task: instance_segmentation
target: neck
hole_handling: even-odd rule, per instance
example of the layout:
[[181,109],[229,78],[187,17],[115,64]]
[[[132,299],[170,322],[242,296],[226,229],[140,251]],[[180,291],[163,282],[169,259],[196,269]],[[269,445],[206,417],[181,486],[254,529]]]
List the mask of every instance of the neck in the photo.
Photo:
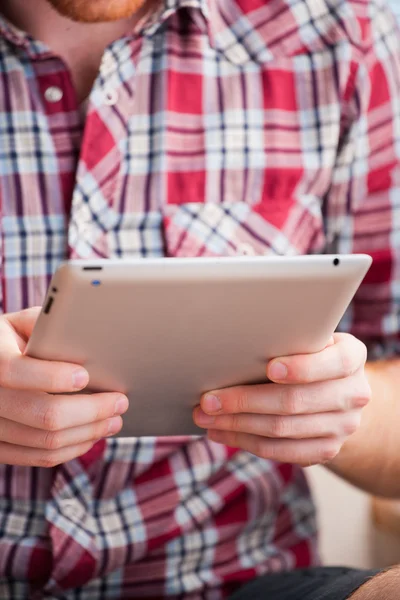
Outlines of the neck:
[[129,19],[117,21],[91,24],[75,22],[61,15],[45,0],[2,0],[1,12],[11,23],[47,45],[52,51],[62,59],[69,68],[75,85],[79,102],[83,101],[89,94],[98,71],[102,56],[106,47],[115,40],[132,30],[139,17],[138,13]]

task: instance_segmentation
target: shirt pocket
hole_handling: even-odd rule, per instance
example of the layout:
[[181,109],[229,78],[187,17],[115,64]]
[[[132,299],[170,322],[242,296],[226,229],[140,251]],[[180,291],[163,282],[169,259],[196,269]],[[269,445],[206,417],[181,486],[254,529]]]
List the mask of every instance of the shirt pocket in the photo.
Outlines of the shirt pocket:
[[225,202],[221,203],[205,202],[193,202],[177,204],[169,204],[163,207],[163,230],[166,256],[175,257],[228,256],[247,255],[285,255],[289,256],[322,252],[325,244],[320,199],[310,196],[276,202],[267,202],[263,201],[258,204],[250,204],[246,202]]

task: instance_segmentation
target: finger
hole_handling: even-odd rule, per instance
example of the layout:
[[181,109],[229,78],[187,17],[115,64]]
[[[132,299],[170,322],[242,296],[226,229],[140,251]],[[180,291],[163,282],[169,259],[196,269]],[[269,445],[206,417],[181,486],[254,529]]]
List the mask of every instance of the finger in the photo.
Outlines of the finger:
[[331,336],[331,337],[328,342],[325,348],[327,348],[335,344],[335,340],[334,336]]
[[39,305],[38,307],[34,307],[13,313],[8,313],[5,317],[6,321],[8,321],[18,335],[22,336],[26,341],[31,337],[33,330],[42,308]]
[[194,416],[195,423],[202,428],[231,432],[246,433],[270,438],[287,439],[305,439],[329,437],[345,437],[355,433],[361,423],[361,411],[342,412],[295,416],[285,416],[242,414],[211,416],[204,413],[199,406],[195,409]]
[[327,347],[319,353],[304,355],[298,355],[274,359],[267,366],[267,378],[278,383],[307,383],[345,378],[351,376],[364,366],[367,357],[366,346],[354,337],[348,334],[335,334],[335,344]]
[[275,415],[287,415],[310,414],[354,409],[363,407],[368,403],[371,392],[366,378],[358,373],[346,380],[334,380],[328,383],[323,382],[295,385],[265,384],[228,388],[208,393],[201,398],[200,404],[203,411],[209,415],[247,413]]
[[32,332],[40,311],[39,307],[0,316],[0,355],[18,355],[24,351],[27,342]]
[[67,462],[85,454],[94,446],[93,442],[88,442],[76,446],[59,449],[54,451],[37,449],[27,448],[13,444],[9,444],[2,442],[0,444],[0,463],[4,464],[25,466],[32,467],[36,467],[51,468]]
[[103,420],[124,414],[129,404],[127,397],[118,393],[109,393],[66,395],[51,395],[42,393],[22,392],[11,392],[7,390],[0,390],[0,417],[32,427],[46,431],[59,431]]
[[82,426],[66,429],[59,431],[48,431],[26,426],[6,419],[0,419],[0,441],[16,445],[32,448],[47,450],[59,450],[63,448],[72,447],[97,440],[114,435],[119,432],[122,426],[122,420],[120,416]]
[[0,319],[0,387],[11,389],[21,389],[46,391],[52,393],[81,391],[88,384],[89,378],[87,371],[81,366],[63,362],[39,360],[22,354],[25,349],[26,342],[30,335],[38,315],[39,309],[35,308],[8,315]]
[[304,440],[292,440],[272,439],[245,433],[228,432],[216,430],[209,430],[208,434],[208,438],[212,441],[226,445],[230,447],[242,449],[262,458],[279,462],[297,464],[305,467],[315,464],[323,464],[332,461],[338,454],[344,442],[336,438],[320,438]]
[[77,365],[53,361],[47,361],[36,359],[18,354],[0,353],[0,387],[8,389],[23,390],[43,391],[56,394],[59,393],[65,393],[78,391],[86,387],[89,381],[89,375],[85,369]]

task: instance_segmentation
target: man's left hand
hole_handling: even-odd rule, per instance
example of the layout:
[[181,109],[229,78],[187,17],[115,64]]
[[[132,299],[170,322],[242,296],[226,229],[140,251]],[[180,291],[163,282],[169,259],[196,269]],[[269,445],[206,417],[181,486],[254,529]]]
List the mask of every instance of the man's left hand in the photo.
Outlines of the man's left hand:
[[209,392],[202,397],[200,405],[194,409],[194,420],[197,425],[208,430],[208,439],[230,446],[246,450],[263,458],[307,466],[331,461],[339,452],[346,439],[356,431],[360,425],[362,408],[370,401],[371,392],[364,369],[367,355],[365,345],[349,334],[335,334],[330,344],[317,354],[291,356],[271,360],[267,366],[267,377],[272,383],[242,386]]

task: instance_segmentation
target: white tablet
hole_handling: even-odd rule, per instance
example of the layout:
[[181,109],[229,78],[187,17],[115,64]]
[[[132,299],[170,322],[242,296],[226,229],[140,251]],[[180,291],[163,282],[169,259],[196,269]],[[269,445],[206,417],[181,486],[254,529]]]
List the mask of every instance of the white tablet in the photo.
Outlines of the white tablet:
[[192,410],[204,392],[225,387],[266,381],[266,366],[269,359],[287,354],[317,352],[326,345],[371,264],[371,259],[368,255],[335,256],[321,255],[297,257],[260,257],[159,259],[72,261],[62,264],[53,277],[44,306],[27,347],[29,356],[77,363],[84,366],[90,374],[89,391],[122,391],[130,397],[130,407],[124,418],[124,427],[119,436],[155,436],[205,434],[193,424]]

